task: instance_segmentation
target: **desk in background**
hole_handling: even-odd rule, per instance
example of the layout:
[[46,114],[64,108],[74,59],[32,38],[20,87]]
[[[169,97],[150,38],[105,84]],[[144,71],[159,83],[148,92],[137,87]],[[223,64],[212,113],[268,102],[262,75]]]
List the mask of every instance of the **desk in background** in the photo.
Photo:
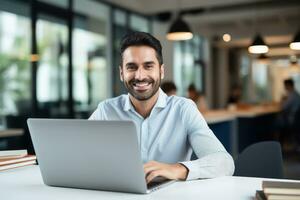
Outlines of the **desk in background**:
[[254,106],[247,109],[237,110],[229,111],[231,110],[212,110],[202,113],[207,122],[209,126],[230,154],[235,157],[245,148],[250,145],[257,142],[272,139],[271,134],[276,131],[276,118],[279,111],[279,108],[275,106]]
[[209,127],[213,131],[216,136],[222,143],[228,152],[235,158],[238,154],[238,135],[237,131],[236,118],[235,114],[229,112],[225,110],[212,110],[205,113],[204,112],[204,117],[207,122]]
[[130,200],[164,200],[168,199],[177,200],[197,200],[201,199],[218,200],[222,199],[227,200],[248,200],[255,196],[255,191],[261,189],[262,180],[271,180],[269,179],[242,177],[223,177],[217,178],[183,182],[177,182],[159,190],[147,195],[114,192],[110,192],[91,190],[74,189],[57,187],[52,187],[44,185],[42,179],[39,168],[38,166],[29,166],[5,171],[0,173],[0,189],[1,199],[10,200],[41,200],[39,199],[48,200],[58,199],[71,200],[94,199],[119,200]]

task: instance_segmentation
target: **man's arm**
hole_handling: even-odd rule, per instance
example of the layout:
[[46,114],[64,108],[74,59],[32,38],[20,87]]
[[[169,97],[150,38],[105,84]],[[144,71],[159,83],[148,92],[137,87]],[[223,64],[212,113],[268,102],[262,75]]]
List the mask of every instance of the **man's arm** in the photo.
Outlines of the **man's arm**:
[[184,165],[189,169],[187,180],[202,178],[212,178],[220,176],[233,175],[234,171],[234,162],[230,154],[226,150],[222,144],[217,138],[208,126],[205,120],[201,114],[197,109],[196,105],[191,101],[187,101],[183,107],[181,116],[186,127],[187,132],[190,143],[194,152],[198,158],[198,160],[181,162]]
[[182,180],[190,180],[202,178],[212,178],[220,176],[233,175],[234,171],[234,163],[232,157],[227,152],[223,146],[210,129],[194,103],[191,101],[187,101],[182,107],[182,112],[180,116],[186,129],[188,135],[189,141],[198,159],[193,161],[187,161],[174,164],[166,164],[152,161],[144,165],[144,169],[146,176],[147,182],[158,176],[162,176],[169,179]]

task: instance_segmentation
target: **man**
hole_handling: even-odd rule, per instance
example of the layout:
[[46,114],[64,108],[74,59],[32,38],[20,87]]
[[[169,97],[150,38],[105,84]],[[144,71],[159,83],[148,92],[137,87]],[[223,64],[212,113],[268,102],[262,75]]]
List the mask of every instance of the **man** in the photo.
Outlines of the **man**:
[[284,85],[287,95],[286,93],[286,97],[284,97],[282,102],[281,103],[282,112],[285,118],[287,125],[290,126],[293,124],[295,115],[298,109],[300,109],[300,96],[297,92],[294,87],[294,82],[292,79],[288,79],[284,81]]
[[189,98],[194,101],[199,111],[202,113],[206,112],[208,109],[208,108],[205,97],[204,95],[198,92],[194,84],[190,84],[188,88],[188,96],[187,94],[188,98]]
[[[168,179],[183,180],[189,180],[201,178],[209,178],[226,175],[232,175],[234,171],[234,164],[232,159],[207,125],[204,119],[193,102],[185,98],[174,96],[167,96],[160,88],[161,79],[164,79],[164,67],[162,55],[162,48],[160,42],[148,33],[138,32],[134,32],[125,36],[121,42],[121,62],[119,67],[120,71],[120,78],[129,92],[129,95],[122,95],[118,97],[101,102],[90,118],[92,120],[130,120],[134,122],[137,128],[139,142],[147,183],[156,177],[160,176]],[[199,160],[189,161],[193,150],[197,156]]]
[[[294,83],[292,79],[288,79],[284,81],[284,86],[286,93],[286,95],[282,98],[281,105],[281,111],[278,116],[277,123],[277,124],[279,131],[279,140],[281,144],[284,151],[286,151],[290,148],[294,141],[294,137],[293,135],[295,131],[295,130],[292,129],[297,129],[295,116],[296,116],[297,112],[300,112],[300,96],[297,92],[294,87]],[[296,137],[298,137],[297,134]]]

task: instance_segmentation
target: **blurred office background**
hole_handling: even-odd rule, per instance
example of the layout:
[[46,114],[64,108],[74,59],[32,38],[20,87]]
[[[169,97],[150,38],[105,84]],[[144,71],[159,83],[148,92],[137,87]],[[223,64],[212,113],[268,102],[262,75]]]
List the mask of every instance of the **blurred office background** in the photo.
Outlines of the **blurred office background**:
[[[33,151],[25,120],[30,117],[65,118],[79,118],[86,119],[102,100],[122,94],[126,91],[119,79],[119,41],[126,32],[137,30],[151,33],[161,41],[166,69],[166,80],[173,81],[177,87],[177,95],[186,96],[189,85],[194,84],[199,93],[204,95],[209,109],[226,111],[228,107],[227,100],[233,86],[241,87],[241,101],[244,105],[244,113],[252,106],[262,105],[267,106],[278,105],[285,92],[283,82],[286,78],[294,80],[296,90],[300,93],[300,50],[291,49],[290,45],[300,30],[300,0],[209,0],[205,1],[195,0],[78,0],[0,0],[0,126],[3,133],[0,137],[0,149],[26,148]],[[237,154],[251,143],[276,138],[277,128],[256,130],[258,126],[274,125],[277,112],[273,112],[267,116],[248,126],[259,134],[263,131],[269,133],[264,137],[245,137],[242,141],[243,135],[250,134],[247,128],[240,127],[236,138],[236,146],[232,148],[232,139],[217,135],[229,151]],[[170,41],[166,37],[171,25],[175,22],[178,16],[189,26],[193,34],[193,39],[181,41]],[[296,146],[292,152],[284,155],[287,177],[300,178],[300,154]],[[248,50],[256,35],[260,35],[270,50],[264,54],[251,54]],[[227,127],[217,123],[216,131],[222,132]],[[239,126],[249,122],[240,121]]]

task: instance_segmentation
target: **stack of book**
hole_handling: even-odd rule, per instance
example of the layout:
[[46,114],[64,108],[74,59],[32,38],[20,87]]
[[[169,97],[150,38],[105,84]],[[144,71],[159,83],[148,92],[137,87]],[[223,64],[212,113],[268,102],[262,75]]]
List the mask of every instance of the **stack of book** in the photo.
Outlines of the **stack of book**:
[[36,156],[34,155],[28,155],[27,150],[13,150],[9,151],[0,151],[0,171],[15,168],[30,165],[36,164]]
[[259,200],[300,200],[300,182],[291,182],[273,181],[263,181],[262,186],[263,190],[259,191],[256,191],[256,199]]

